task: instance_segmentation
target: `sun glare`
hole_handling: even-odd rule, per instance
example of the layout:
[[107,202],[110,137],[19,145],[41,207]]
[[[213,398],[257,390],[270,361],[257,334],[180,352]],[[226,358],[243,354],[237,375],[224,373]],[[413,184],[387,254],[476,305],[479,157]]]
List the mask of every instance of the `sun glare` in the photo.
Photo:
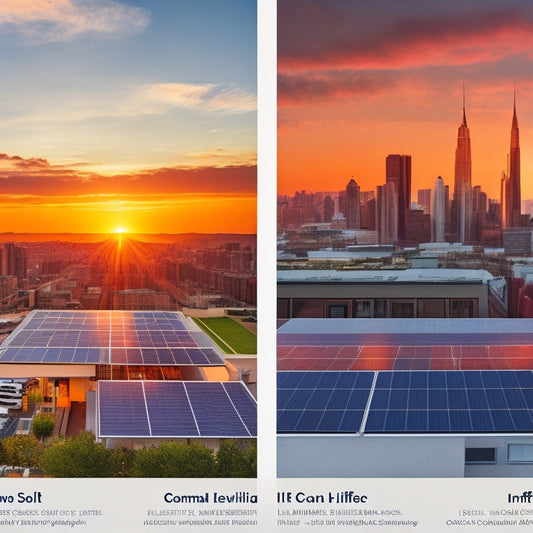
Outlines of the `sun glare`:
[[114,230],[114,233],[119,234],[123,234],[127,232],[127,230],[123,227],[119,227]]

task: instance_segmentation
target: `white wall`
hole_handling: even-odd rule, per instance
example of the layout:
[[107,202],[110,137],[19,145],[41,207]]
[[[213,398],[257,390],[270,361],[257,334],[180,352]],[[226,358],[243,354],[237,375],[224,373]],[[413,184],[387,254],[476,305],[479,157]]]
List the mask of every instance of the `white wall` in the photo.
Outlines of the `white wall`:
[[422,436],[407,437],[401,436],[384,436],[380,437],[331,435],[298,436],[280,435],[277,439],[277,460],[279,477],[377,477],[464,477],[464,437]]

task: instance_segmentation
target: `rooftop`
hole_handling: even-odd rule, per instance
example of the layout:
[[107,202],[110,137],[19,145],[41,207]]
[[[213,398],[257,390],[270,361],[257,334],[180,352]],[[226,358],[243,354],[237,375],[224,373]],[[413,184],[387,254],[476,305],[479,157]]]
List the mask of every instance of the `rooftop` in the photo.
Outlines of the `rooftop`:
[[494,278],[490,273],[484,270],[462,269],[425,269],[382,270],[278,270],[277,275],[278,283],[417,283],[453,283],[486,284]]

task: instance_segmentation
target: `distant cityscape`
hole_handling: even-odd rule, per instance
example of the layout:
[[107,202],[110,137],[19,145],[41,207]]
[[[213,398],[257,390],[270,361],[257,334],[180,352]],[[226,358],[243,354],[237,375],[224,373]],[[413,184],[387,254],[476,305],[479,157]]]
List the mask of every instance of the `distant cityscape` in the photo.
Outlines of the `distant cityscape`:
[[93,242],[70,242],[68,236],[57,236],[57,240],[38,241],[39,236],[32,236],[32,241],[5,242],[0,244],[0,313],[11,313],[34,309],[67,310],[79,309],[92,310],[179,310],[185,308],[232,307],[256,306],[256,254],[255,235],[212,235],[174,236],[174,242],[150,242],[140,241],[126,234],[93,237]]
[[411,176],[411,155],[390,154],[385,157],[385,183],[370,191],[361,191],[355,178],[350,178],[344,190],[333,192],[322,191],[310,193],[303,190],[291,196],[278,195],[278,231],[290,239],[296,229],[299,240],[313,230],[324,238],[327,231],[332,242],[344,237],[339,232],[351,230],[350,244],[370,244],[393,245],[398,248],[417,246],[422,243],[458,243],[475,246],[502,247],[509,253],[527,255],[531,254],[531,216],[533,200],[525,200],[522,205],[520,187],[520,156],[519,133],[516,104],[513,109],[508,169],[501,174],[500,199],[490,199],[479,185],[472,186],[472,162],[470,137],[465,108],[463,103],[463,118],[458,130],[453,195],[441,176],[436,177],[434,188],[417,190],[417,201],[412,203]]
[[[312,192],[300,191],[291,196],[279,194],[277,207],[278,241],[278,318],[307,317],[422,317],[430,318],[533,317],[532,200],[522,201],[520,186],[520,145],[516,100],[513,104],[508,167],[500,176],[500,198],[491,200],[479,185],[472,186],[472,161],[470,136],[463,92],[462,120],[458,128],[453,193],[440,175],[436,177],[434,188],[419,189],[414,203],[411,187],[411,155],[389,154],[385,156],[385,182],[374,190],[362,191],[354,177],[350,178],[344,190]],[[375,271],[407,271],[395,285],[404,284],[402,291],[390,285],[378,293],[375,288],[380,276],[367,273]],[[319,294],[301,287],[311,287],[317,276],[327,280],[329,289]],[[465,286],[484,285],[485,296],[466,296]],[[435,286],[456,283],[458,291],[455,299]],[[433,289],[426,288],[424,297],[415,294],[431,277]],[[289,275],[283,271],[302,271]],[[369,297],[370,286],[375,287]],[[476,271],[476,276],[465,270]],[[336,291],[330,287],[337,283]]]

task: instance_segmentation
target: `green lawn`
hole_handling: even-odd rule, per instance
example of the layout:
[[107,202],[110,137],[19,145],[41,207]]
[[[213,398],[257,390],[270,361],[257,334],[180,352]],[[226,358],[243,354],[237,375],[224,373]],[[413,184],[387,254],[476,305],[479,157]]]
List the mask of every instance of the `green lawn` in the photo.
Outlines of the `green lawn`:
[[255,354],[257,350],[257,340],[256,335],[237,322],[227,317],[218,317],[214,318],[194,318],[195,321],[222,349],[227,354],[233,353],[231,349],[236,353],[243,354]]

